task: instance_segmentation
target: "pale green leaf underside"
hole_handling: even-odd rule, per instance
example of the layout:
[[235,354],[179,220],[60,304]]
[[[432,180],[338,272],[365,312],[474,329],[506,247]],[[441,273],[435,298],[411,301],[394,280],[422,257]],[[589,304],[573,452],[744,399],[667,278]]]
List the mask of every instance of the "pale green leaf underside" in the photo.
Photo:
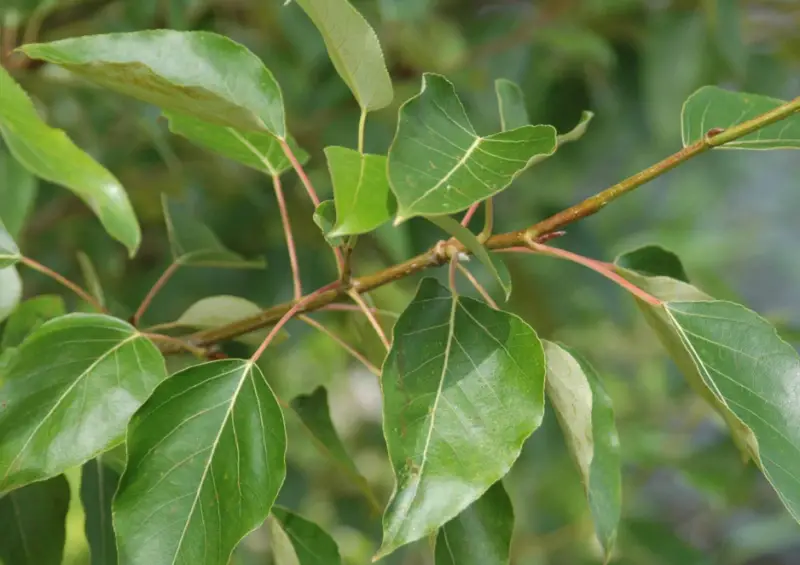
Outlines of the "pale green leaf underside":
[[498,481],[476,501],[440,529],[435,542],[435,565],[508,565],[510,557],[510,546],[514,523],[514,516],[512,504],[502,482]]
[[559,146],[563,144],[579,140],[586,132],[590,123],[594,117],[594,113],[590,111],[583,111],[577,125],[567,133],[558,135],[558,144]]
[[399,319],[394,329],[394,341],[383,368],[384,432],[396,480],[396,488],[384,516],[384,536],[378,555],[383,556],[401,546],[431,534],[465,509],[505,475],[518,456],[523,442],[539,426],[543,414],[544,358],[541,344],[533,330],[518,317],[467,298],[456,298],[433,279],[423,279],[414,299]]
[[194,217],[189,203],[170,199],[163,194],[162,203],[167,232],[174,260],[181,265],[229,268],[263,268],[266,264],[260,260],[248,260],[225,248],[213,232],[209,228]]
[[226,565],[234,548],[243,537],[266,519],[285,476],[285,431],[281,410],[262,372],[256,365],[244,360],[222,360],[194,366],[177,373],[162,383],[132,420],[127,434],[128,462],[113,504],[120,562],[125,565]]
[[773,326],[753,312],[737,304],[721,301],[703,302],[670,302],[665,305],[666,313],[707,387],[756,436],[757,458],[764,473],[793,517],[800,522],[800,401],[800,358],[794,348],[780,338]]
[[342,246],[345,242],[346,236],[332,236],[331,233],[336,223],[336,212],[334,200],[326,200],[321,202],[315,210],[313,217],[314,222],[320,230],[327,243],[332,247],[337,247]]
[[[257,305],[243,298],[230,295],[219,295],[204,298],[193,304],[176,320],[176,324],[197,329],[209,329],[222,326],[233,322],[259,314],[262,309]],[[269,331],[268,329],[262,329],[236,337],[236,340],[247,345],[254,346],[260,345],[266,337]],[[287,336],[286,332],[282,330],[281,336]]]
[[[682,136],[684,147],[702,139],[710,129],[717,128],[726,129],[759,116],[785,103],[785,101],[760,95],[730,91],[714,86],[704,86],[694,93],[685,101],[682,111]],[[800,113],[796,113],[785,119],[725,144],[720,148],[751,149],[800,149]]]
[[[221,155],[269,175],[278,175],[293,167],[284,153],[278,139],[269,132],[249,131],[211,123],[194,117],[172,112],[164,112],[165,116],[168,120],[170,131],[187,139],[198,146]],[[303,164],[309,159],[308,154],[296,144],[293,138],[289,137],[288,142],[299,162]]]
[[93,314],[71,314],[48,321],[31,334],[21,345],[4,375],[3,396],[5,407],[0,413],[0,493],[33,481],[48,478],[83,463],[122,439],[128,420],[166,375],[163,356],[150,341],[125,322],[108,316]]
[[139,225],[132,207],[122,186],[114,176],[90,156],[75,145],[63,131],[49,127],[39,116],[33,104],[21,87],[0,66],[0,133],[14,158],[32,173],[48,181],[66,187],[85,202],[98,217],[107,233],[127,247],[130,255],[136,253],[141,237]]
[[337,71],[349,88],[364,111],[374,111],[389,105],[393,98],[393,89],[391,79],[385,64],[379,40],[373,29],[360,13],[346,0],[296,0],[297,4],[305,11],[322,35],[330,57]]
[[430,216],[427,219],[441,228],[455,238],[467,248],[489,271],[497,280],[501,286],[504,292],[507,301],[510,297],[512,289],[512,283],[510,274],[502,259],[495,255],[491,255],[488,251],[473,233],[467,228],[463,226],[456,220],[449,216]]
[[555,410],[569,448],[581,474],[598,537],[607,556],[611,554],[615,542],[621,511],[621,461],[620,448],[611,401],[594,369],[586,361],[567,349],[555,343],[543,341],[547,366],[546,390]]
[[22,281],[15,266],[8,266],[0,269],[0,322],[4,321],[16,308],[22,297]]
[[0,221],[0,269],[11,266],[20,260],[20,251],[17,245],[6,229],[1,219]]
[[424,74],[421,93],[406,102],[400,110],[398,128],[388,156],[389,182],[398,202],[397,223],[415,216],[444,215],[456,213],[503,190],[538,157],[550,156],[556,149],[556,129],[549,125],[527,126],[485,137],[478,136],[470,122],[452,84],[440,75]]
[[521,88],[515,83],[506,79],[499,79],[495,81],[495,88],[499,111],[502,131],[507,131],[530,124],[525,101],[524,95]]
[[221,35],[203,31],[146,30],[134,32],[84,36],[45,43],[27,44],[20,49],[30,57],[56,64],[100,85],[170,111],[192,116],[214,124],[247,130],[268,131],[281,138],[286,136],[285,120],[281,90],[271,73],[255,55],[243,46]]
[[341,147],[327,147],[325,151],[333,184],[336,218],[336,224],[328,235],[334,237],[367,233],[375,229],[390,219],[395,214],[396,204],[388,183],[386,165],[387,157],[380,155],[362,154],[352,149]]
[[341,565],[341,559],[337,545],[331,536],[316,524],[282,507],[273,507],[272,512],[272,520],[276,521],[284,532],[294,554],[291,558],[276,559],[276,565],[288,565],[293,557],[298,565]]

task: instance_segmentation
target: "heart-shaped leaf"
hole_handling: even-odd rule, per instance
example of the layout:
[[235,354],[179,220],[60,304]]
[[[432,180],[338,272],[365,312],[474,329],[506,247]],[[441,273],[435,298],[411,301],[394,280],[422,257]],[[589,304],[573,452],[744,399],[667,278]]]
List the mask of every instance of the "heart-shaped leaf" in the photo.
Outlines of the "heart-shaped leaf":
[[12,155],[30,172],[48,181],[66,187],[79,197],[94,211],[109,234],[127,247],[131,256],[135,253],[141,238],[138,222],[124,189],[113,175],[86,153],[73,144],[63,131],[51,128],[40,118],[33,104],[21,87],[12,79],[4,69],[0,67],[0,131]]
[[27,335],[34,331],[45,322],[51,319],[66,314],[66,309],[63,299],[57,295],[41,295],[22,302],[7,321],[0,344],[0,349],[19,346],[23,342]]
[[24,167],[6,151],[0,147],[0,219],[13,239],[18,237],[26,219],[33,207],[38,190],[38,183],[36,177]]
[[20,48],[29,57],[56,64],[100,85],[159,107],[165,110],[195,117],[214,124],[248,130],[267,131],[280,138],[286,137],[284,109],[281,91],[272,74],[255,55],[243,46],[223,36],[203,31],[148,30],[135,32],[84,36],[45,43],[28,44]]
[[11,492],[0,498],[0,562],[10,565],[61,565],[66,535],[66,517],[69,505],[70,493],[69,485],[63,474],[48,480],[31,484]]
[[270,522],[270,526],[273,533],[273,543],[276,539],[275,528],[279,528],[285,536],[279,552],[274,547],[274,554],[276,565],[341,565],[341,559],[337,545],[330,535],[317,525],[284,508],[274,506]]
[[689,382],[724,418],[732,430],[734,439],[757,463],[793,517],[800,521],[800,497],[798,455],[800,451],[800,416],[795,408],[800,370],[800,358],[792,347],[780,338],[774,328],[764,319],[742,306],[729,302],[713,300],[690,285],[664,276],[646,277],[618,267],[622,275],[666,302],[660,307],[638,304],[667,350]]
[[117,533],[120,564],[125,565],[226,565],[234,548],[243,537],[266,519],[285,476],[286,437],[282,413],[275,397],[261,370],[251,361],[226,359],[190,367],[164,381],[131,420],[127,435],[128,463],[114,501],[114,525]]
[[21,259],[21,256],[19,248],[6,229],[1,219],[0,221],[0,269],[13,265]]
[[0,493],[31,482],[48,478],[87,461],[120,440],[130,417],[166,376],[163,356],[151,342],[127,323],[109,316],[92,314],[71,314],[45,322],[23,342],[3,376],[2,398],[5,406],[0,411]]
[[263,268],[266,264],[260,260],[248,260],[225,248],[210,228],[196,219],[191,208],[188,203],[171,199],[164,195],[162,201],[167,233],[175,262],[181,265],[188,266],[230,268]]
[[545,366],[542,346],[532,328],[514,314],[496,310],[478,301],[453,295],[434,280],[429,278],[422,281],[415,297],[395,326],[393,343],[383,368],[382,383],[384,396],[383,417],[384,431],[397,485],[384,516],[384,536],[378,556],[384,556],[401,546],[431,534],[463,511],[506,474],[519,455],[523,442],[540,425],[543,414],[544,378]]
[[4,268],[0,268],[0,322],[6,319],[16,308],[22,297],[22,282],[15,266],[9,266]]
[[502,259],[496,255],[491,255],[472,232],[450,216],[432,216],[427,218],[462,243],[475,257],[479,259],[500,284],[504,292],[506,300],[510,298],[512,287],[511,277],[505,264]]
[[[762,115],[784,104],[785,101],[760,95],[730,91],[714,86],[705,86],[693,93],[684,103],[681,116],[683,145],[687,146],[700,140],[711,130],[717,128],[726,129]],[[800,149],[800,112],[718,147],[730,149]]]
[[485,137],[478,136],[469,120],[452,84],[441,75],[425,74],[420,94],[407,101],[400,110],[397,132],[388,155],[388,171],[390,184],[398,202],[398,223],[415,216],[453,214],[504,190],[535,158],[550,155],[556,150],[556,129],[550,125],[526,126]]
[[297,4],[305,11],[322,35],[330,58],[337,71],[349,88],[364,111],[376,110],[389,105],[393,98],[392,82],[386,67],[378,37],[363,16],[346,0],[296,0]]
[[331,418],[327,390],[323,387],[319,387],[310,394],[298,396],[291,401],[291,406],[315,441],[319,449],[325,454],[356,483],[365,495],[376,508],[380,507],[367,481],[357,468],[341,440],[334,426]]
[[[222,326],[260,313],[262,309],[255,304],[243,298],[229,295],[220,295],[202,299],[192,305],[176,320],[176,324],[199,329],[209,329]],[[247,345],[256,346],[260,345],[268,334],[268,330],[258,330],[237,337],[236,340]],[[288,334],[283,330],[277,339],[285,338]]]
[[386,165],[387,157],[379,155],[366,155],[352,149],[341,147],[327,147],[325,151],[333,184],[336,216],[336,224],[330,232],[328,237],[363,234],[372,231],[390,219],[395,214],[396,204],[388,183]]
[[[270,175],[279,175],[292,167],[277,138],[269,132],[251,131],[215,124],[187,115],[170,112],[165,112],[169,125],[169,129],[174,133],[182,136],[200,147],[217,153],[252,168]],[[299,162],[303,165],[308,159],[308,155],[289,135],[288,142]]]
[[510,546],[514,523],[513,507],[502,481],[498,481],[476,501],[441,528],[437,536],[435,548],[435,565],[508,565],[510,557]]
[[530,124],[524,94],[519,86],[515,83],[506,79],[499,79],[495,81],[495,89],[499,108],[501,127],[502,132],[525,126]]
[[621,459],[619,441],[611,401],[594,369],[583,359],[567,349],[552,342],[543,341],[547,366],[546,391],[558,418],[571,453],[581,474],[598,537],[608,558],[611,554],[615,543],[621,511]]
[[338,247],[344,245],[346,236],[332,236],[331,233],[336,223],[336,208],[333,200],[327,200],[321,202],[317,207],[313,215],[313,221],[319,228],[328,244],[332,247]]
[[80,495],[85,516],[85,530],[86,538],[89,544],[91,559],[91,565],[117,565],[116,541],[112,521],[112,501],[120,479],[120,474],[104,462],[105,457],[101,455],[83,465],[81,477]]

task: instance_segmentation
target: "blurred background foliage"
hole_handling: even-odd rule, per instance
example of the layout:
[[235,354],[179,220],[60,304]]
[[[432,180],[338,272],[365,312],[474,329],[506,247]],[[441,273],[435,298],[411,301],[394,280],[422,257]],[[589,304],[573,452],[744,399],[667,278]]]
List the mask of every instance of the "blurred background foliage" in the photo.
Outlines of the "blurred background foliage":
[[[366,0],[353,2],[379,33],[396,87],[395,104],[368,119],[366,149],[385,154],[393,136],[398,106],[418,91],[422,71],[443,73],[454,82],[480,134],[499,130],[493,80],[506,77],[523,85],[532,121],[571,129],[585,108],[598,114],[585,137],[524,175],[496,200],[498,231],[529,225],[679,149],[681,103],[699,86],[710,83],[787,99],[800,94],[800,2],[794,0]],[[578,266],[543,257],[508,257],[515,288],[510,305],[544,337],[564,341],[585,354],[602,374],[615,404],[624,458],[624,507],[616,563],[643,565],[776,565],[800,562],[800,531],[752,464],[745,466],[720,421],[688,388],[637,313],[633,302],[613,285]],[[171,260],[160,204],[162,192],[187,198],[228,247],[246,256],[267,258],[267,270],[181,269],[156,299],[145,320],[146,325],[172,321],[199,298],[220,294],[239,295],[264,306],[291,298],[291,278],[279,216],[269,179],[170,135],[156,109],[79,82],[55,68],[41,67],[13,56],[7,62],[52,125],[60,127],[118,176],[129,192],[144,228],[143,246],[133,261],[104,231],[88,210],[64,189],[26,179],[0,146],[0,190],[38,191],[19,240],[25,253],[75,280],[84,281],[88,257],[116,314],[127,317]],[[788,340],[800,343],[800,261],[797,256],[800,160],[789,152],[718,152],[690,162],[570,229],[557,245],[604,260],[641,243],[657,242],[680,254],[694,282],[715,297],[738,299],[777,323]],[[322,148],[331,145],[355,146],[359,108],[329,62],[320,36],[298,6],[273,0],[2,0],[3,45],[87,34],[163,27],[214,30],[246,45],[265,61],[283,87],[290,130],[312,157],[307,169],[322,196],[332,193]],[[512,561],[516,565],[576,565],[601,562],[581,484],[551,410],[506,480],[517,518]],[[277,393],[286,400],[324,384],[330,391],[334,420],[357,464],[384,502],[394,486],[380,427],[379,383],[325,336],[296,321],[289,326],[290,338],[271,350],[261,363]],[[348,563],[367,563],[380,537],[380,521],[354,486],[315,447],[293,416],[288,416],[289,473],[279,501],[319,523],[335,536]],[[415,219],[397,228],[386,226],[358,242],[355,274],[365,274],[424,250],[442,236],[433,225]],[[295,175],[285,177],[306,290],[335,279],[335,266],[312,219],[312,209]],[[364,321],[350,313],[327,313],[315,315],[379,362],[382,348]],[[67,563],[88,563],[77,492],[73,493],[67,547]],[[405,280],[372,294],[378,306],[400,312],[412,297],[417,280]],[[244,542],[233,559],[237,565],[268,564],[265,533],[257,531]],[[428,542],[420,542],[385,559],[391,565],[431,564]],[[50,281],[26,270],[25,296],[62,292]],[[227,353],[243,353],[227,343]]]

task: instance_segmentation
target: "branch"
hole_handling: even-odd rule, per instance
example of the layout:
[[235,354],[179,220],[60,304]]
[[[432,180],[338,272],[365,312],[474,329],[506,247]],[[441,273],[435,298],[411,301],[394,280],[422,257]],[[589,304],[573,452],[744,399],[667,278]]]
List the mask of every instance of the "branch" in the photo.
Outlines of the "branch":
[[301,279],[298,260],[294,238],[280,178],[279,174],[273,174],[272,178],[274,190],[280,213],[292,271],[294,294],[294,299],[298,300],[303,296]]
[[[550,234],[572,223],[594,214],[611,202],[696,156],[722,144],[737,139],[800,111],[800,97],[763,115],[728,129],[713,136],[707,134],[703,139],[687,147],[646,169],[579,203],[525,229],[493,236],[486,240],[485,247],[491,250],[497,250],[528,246],[528,242],[541,242]],[[297,313],[305,313],[320,309],[345,298],[348,290],[335,285],[325,290],[308,296],[301,301],[295,301],[271,307],[254,316],[237,321],[221,327],[199,332],[189,337],[194,344],[207,345],[233,338],[274,324],[290,311]],[[350,290],[361,294],[433,267],[438,267],[449,261],[449,253],[469,252],[460,243],[452,242],[448,247],[447,253],[442,253],[439,245],[411,259],[378,272],[352,280]]]
[[157,280],[153,285],[130,320],[133,327],[137,326],[142,317],[156,295],[163,287],[166,283],[174,274],[180,266],[180,263],[173,261]]

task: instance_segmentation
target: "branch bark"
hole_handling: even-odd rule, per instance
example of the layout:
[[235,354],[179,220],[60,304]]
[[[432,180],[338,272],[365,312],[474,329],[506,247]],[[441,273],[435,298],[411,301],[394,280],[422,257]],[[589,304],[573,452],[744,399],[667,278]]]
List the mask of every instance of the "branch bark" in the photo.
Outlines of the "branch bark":
[[[493,236],[487,239],[484,244],[490,251],[520,247],[530,248],[530,242],[539,242],[551,234],[572,223],[595,214],[611,202],[693,158],[713,148],[735,140],[766,126],[786,118],[800,110],[800,96],[765,114],[720,132],[706,134],[703,139],[686,147],[646,169],[577,204],[524,229]],[[336,287],[303,299],[273,306],[252,317],[246,318],[221,327],[202,331],[188,337],[197,346],[205,346],[230,339],[274,324],[292,310],[297,315],[317,310],[347,297],[347,288]],[[460,243],[454,241],[446,246],[435,246],[426,252],[401,263],[372,274],[352,280],[350,290],[359,293],[366,292],[433,267],[438,267],[448,262],[452,254],[468,252]],[[172,353],[169,349],[163,348],[164,353]],[[442,247],[446,248],[447,252],[442,253]]]

